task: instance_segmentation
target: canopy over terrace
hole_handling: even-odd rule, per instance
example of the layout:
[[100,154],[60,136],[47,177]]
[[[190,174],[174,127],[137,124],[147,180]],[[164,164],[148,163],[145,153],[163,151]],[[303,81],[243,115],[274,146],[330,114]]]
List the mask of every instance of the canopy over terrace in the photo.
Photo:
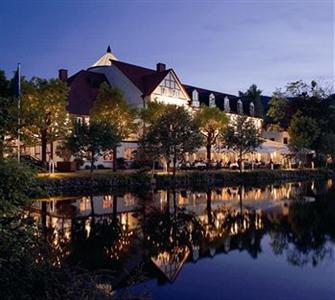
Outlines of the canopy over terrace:
[[[288,146],[282,143],[266,139],[261,146],[257,147],[255,152],[251,154],[245,155],[245,159],[251,160],[255,160],[267,162],[271,160],[276,163],[282,163],[284,156],[290,153]],[[238,160],[238,153],[230,149],[223,148],[218,151],[213,147],[212,160],[222,160],[225,162],[229,161],[234,162]],[[206,147],[202,147],[193,155],[190,158],[191,161],[198,160],[206,160]]]

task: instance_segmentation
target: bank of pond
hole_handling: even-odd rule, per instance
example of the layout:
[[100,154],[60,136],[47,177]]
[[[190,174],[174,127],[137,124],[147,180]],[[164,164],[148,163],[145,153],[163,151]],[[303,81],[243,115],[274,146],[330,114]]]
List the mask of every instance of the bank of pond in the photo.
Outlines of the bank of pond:
[[53,176],[53,174],[45,176],[39,178],[38,190],[31,191],[34,198],[50,195],[73,195],[113,191],[131,191],[140,189],[163,188],[176,188],[199,187],[215,186],[267,184],[276,182],[321,179],[325,179],[334,177],[333,171],[325,169],[297,169],[295,170],[262,170],[246,171],[241,173],[237,171],[204,171],[182,172],[177,173],[175,177],[170,174],[159,173],[153,175],[149,172],[121,173],[115,173],[110,172],[94,174],[92,176],[87,172],[68,174],[65,176]]

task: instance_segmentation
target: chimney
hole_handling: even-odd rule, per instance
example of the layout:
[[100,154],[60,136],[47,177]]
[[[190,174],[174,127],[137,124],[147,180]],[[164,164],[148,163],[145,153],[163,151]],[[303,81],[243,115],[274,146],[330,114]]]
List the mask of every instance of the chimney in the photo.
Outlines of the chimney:
[[157,63],[156,67],[156,71],[158,72],[162,72],[166,70],[166,65],[162,63]]
[[58,74],[59,81],[60,80],[65,82],[68,78],[68,70],[66,69],[59,69],[59,74],[58,72],[59,76]]

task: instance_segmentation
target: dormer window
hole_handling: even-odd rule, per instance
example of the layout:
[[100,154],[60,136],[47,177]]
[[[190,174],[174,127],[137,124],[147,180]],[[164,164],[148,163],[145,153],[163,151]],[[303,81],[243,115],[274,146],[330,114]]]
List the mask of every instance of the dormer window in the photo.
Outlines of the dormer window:
[[224,111],[228,113],[230,112],[230,102],[228,97],[225,97],[224,100]]
[[255,109],[254,104],[252,101],[249,106],[250,115],[253,116],[255,115]]
[[195,107],[199,107],[199,95],[197,90],[195,90],[197,89],[193,90],[192,95],[192,106]]
[[243,104],[241,100],[239,99],[237,103],[237,113],[242,115],[243,113]]
[[213,93],[212,92],[209,96],[209,107],[215,107],[216,106],[215,101],[215,97]]

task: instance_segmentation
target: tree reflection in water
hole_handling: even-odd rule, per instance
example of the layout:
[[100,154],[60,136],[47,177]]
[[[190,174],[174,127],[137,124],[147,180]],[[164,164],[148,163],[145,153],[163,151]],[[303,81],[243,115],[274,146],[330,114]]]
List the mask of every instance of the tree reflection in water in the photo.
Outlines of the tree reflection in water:
[[300,202],[292,203],[289,208],[288,216],[278,216],[276,220],[268,223],[271,240],[271,245],[274,253],[278,255],[286,254],[288,263],[299,266],[304,266],[308,264],[315,266],[321,262],[326,258],[332,258],[333,252],[333,248],[330,242],[335,243],[335,204],[334,199],[321,199],[324,197],[318,197],[315,202],[308,203]]
[[81,218],[75,218],[72,223],[72,237],[71,246],[72,250],[69,259],[73,264],[78,264],[83,267],[90,269],[113,268],[119,267],[122,263],[121,261],[127,253],[133,233],[133,231],[128,229],[127,225],[121,224],[121,220],[117,216],[117,196],[113,195],[113,213],[108,215],[101,216],[97,216],[94,209],[94,205],[93,196],[90,196],[91,208],[91,213],[89,216]]
[[[106,196],[112,197],[111,212],[103,215],[97,214],[94,207],[98,198],[90,196],[91,213],[81,217],[76,210],[67,210],[67,214],[71,216],[71,238],[63,239],[64,248],[70,262],[92,270],[106,270],[113,275],[113,286],[118,287],[133,285],[153,277],[159,278],[162,273],[167,281],[174,281],[183,264],[189,261],[196,261],[205,257],[228,253],[234,250],[245,251],[255,259],[262,253],[261,243],[264,236],[269,236],[271,249],[275,255],[285,255],[289,264],[303,267],[308,264],[315,266],[325,259],[331,259],[333,254],[331,243],[335,243],[335,206],[333,185],[329,181],[325,184],[317,183],[290,184],[287,192],[282,185],[278,193],[274,186],[262,192],[275,196],[274,207],[267,209],[256,208],[250,205],[250,196],[246,195],[251,191],[259,196],[260,188],[256,192],[241,186],[237,188],[237,203],[232,203],[223,201],[214,197],[215,190],[207,189],[203,208],[198,202],[195,207],[203,209],[195,211],[178,203],[178,196],[183,195],[189,198],[197,192],[172,190],[166,192],[166,202],[162,202],[162,195],[154,191],[143,191],[136,196],[137,204],[130,212],[137,221],[132,227],[121,221],[118,203],[122,198],[115,195]],[[131,276],[140,269],[141,276]],[[278,198],[278,194],[283,194],[282,199]],[[248,198],[247,206],[243,199]],[[47,209],[43,207],[43,215]],[[45,223],[46,218],[41,218]],[[46,228],[52,225],[46,224]]]

